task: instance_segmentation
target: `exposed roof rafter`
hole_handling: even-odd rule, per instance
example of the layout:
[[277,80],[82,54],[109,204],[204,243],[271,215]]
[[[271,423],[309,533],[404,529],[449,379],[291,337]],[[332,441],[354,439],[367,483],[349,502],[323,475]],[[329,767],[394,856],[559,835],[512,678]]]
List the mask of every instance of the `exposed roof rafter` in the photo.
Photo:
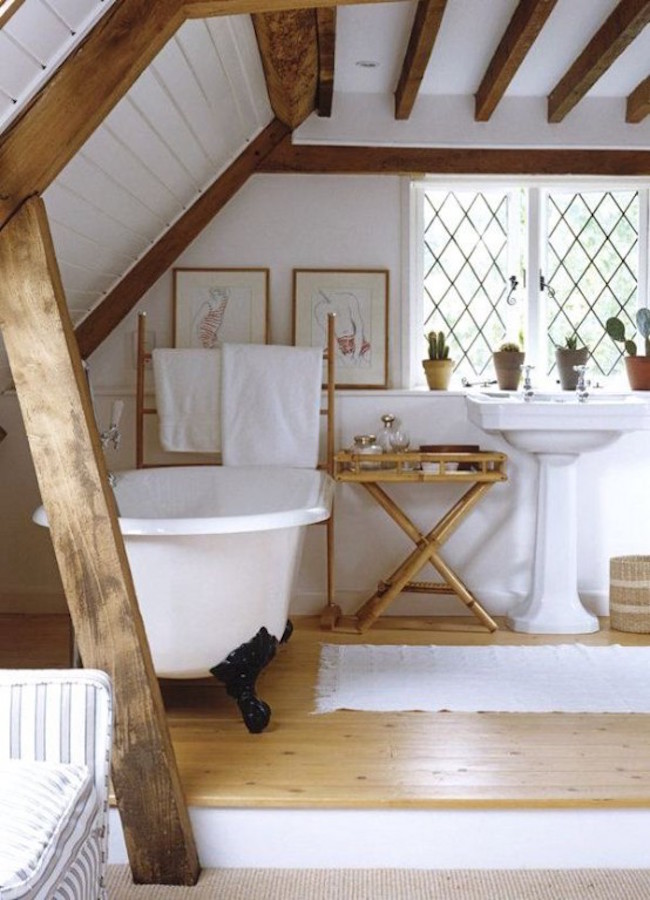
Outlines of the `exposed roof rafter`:
[[650,0],[621,0],[572,65],[550,94],[548,98],[548,121],[554,123],[561,122],[637,36],[650,20]]
[[629,123],[640,123],[650,112],[650,75],[635,88],[635,90],[627,97],[626,106],[626,115],[625,120]]
[[475,120],[480,121],[488,121],[554,8],[558,0],[520,0],[518,5],[489,64],[475,97]]
[[395,118],[399,120],[408,119],[411,113],[440,28],[447,0],[419,0],[395,95]]
[[6,133],[0,142],[0,227],[29,195],[42,194],[182,23],[182,0],[159,0],[154,5],[147,0],[117,0],[92,30],[74,54],[70,56],[38,94],[25,112]]
[[291,128],[299,126],[315,108],[318,79],[318,48],[315,10],[307,9],[276,13],[254,14],[252,18],[265,76],[271,106],[277,118]]
[[321,117],[330,117],[332,112],[334,77],[336,33],[336,8],[318,8],[316,13],[318,60],[317,114]]
[[0,0],[0,28],[4,27],[24,2],[24,0]]

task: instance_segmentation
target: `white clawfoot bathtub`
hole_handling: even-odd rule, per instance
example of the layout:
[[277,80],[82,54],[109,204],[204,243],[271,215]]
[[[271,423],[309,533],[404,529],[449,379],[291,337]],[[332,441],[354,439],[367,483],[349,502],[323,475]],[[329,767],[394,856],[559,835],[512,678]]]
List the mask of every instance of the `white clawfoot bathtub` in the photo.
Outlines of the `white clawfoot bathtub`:
[[[300,559],[305,526],[329,518],[334,484],[330,476],[317,470],[274,467],[183,466],[134,470],[116,473],[115,490],[121,528],[157,676],[173,678],[207,677],[211,671],[224,682],[232,697],[246,675],[237,670],[232,691],[228,682],[226,658],[243,647],[234,668],[257,667],[250,689],[254,697],[254,678],[272,656],[286,629],[293,582]],[[37,524],[48,525],[42,506],[33,514]],[[273,647],[266,646],[266,632]]]

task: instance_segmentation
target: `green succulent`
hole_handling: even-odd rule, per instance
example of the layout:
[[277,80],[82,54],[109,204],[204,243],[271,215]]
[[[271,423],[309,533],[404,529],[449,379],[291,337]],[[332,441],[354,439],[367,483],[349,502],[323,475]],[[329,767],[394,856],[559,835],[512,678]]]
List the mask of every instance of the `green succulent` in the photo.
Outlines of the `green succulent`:
[[442,331],[431,331],[425,335],[428,345],[428,355],[430,360],[440,360],[449,358],[449,347],[446,342],[445,333]]

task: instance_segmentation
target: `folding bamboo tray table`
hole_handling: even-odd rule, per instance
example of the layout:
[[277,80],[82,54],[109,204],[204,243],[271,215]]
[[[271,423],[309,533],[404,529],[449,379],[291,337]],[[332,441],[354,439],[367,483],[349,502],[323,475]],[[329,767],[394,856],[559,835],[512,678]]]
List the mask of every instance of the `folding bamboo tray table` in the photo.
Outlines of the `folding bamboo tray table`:
[[[462,521],[495,483],[507,480],[506,469],[507,456],[503,453],[479,450],[475,452],[409,452],[385,454],[361,454],[343,450],[334,456],[334,476],[337,481],[360,484],[412,540],[416,547],[391,574],[380,581],[376,591],[357,611],[353,617],[343,616],[330,597],[321,618],[322,625],[336,631],[365,633],[401,592],[455,594],[489,631],[496,631],[498,626],[459,577],[441,557],[440,548]],[[380,483],[459,484],[470,486],[424,536],[391,496],[381,487]],[[443,579],[439,582],[417,582],[412,580],[426,563],[431,563]]]

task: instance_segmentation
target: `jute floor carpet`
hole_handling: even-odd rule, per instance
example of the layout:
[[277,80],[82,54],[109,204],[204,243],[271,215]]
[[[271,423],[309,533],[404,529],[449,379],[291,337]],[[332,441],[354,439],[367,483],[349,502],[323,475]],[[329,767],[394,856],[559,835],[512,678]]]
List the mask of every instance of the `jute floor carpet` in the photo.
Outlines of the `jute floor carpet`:
[[191,888],[164,886],[134,886],[127,866],[109,866],[108,882],[109,900],[647,900],[650,896],[650,870],[488,871],[334,870],[212,869],[203,871],[197,885]]

